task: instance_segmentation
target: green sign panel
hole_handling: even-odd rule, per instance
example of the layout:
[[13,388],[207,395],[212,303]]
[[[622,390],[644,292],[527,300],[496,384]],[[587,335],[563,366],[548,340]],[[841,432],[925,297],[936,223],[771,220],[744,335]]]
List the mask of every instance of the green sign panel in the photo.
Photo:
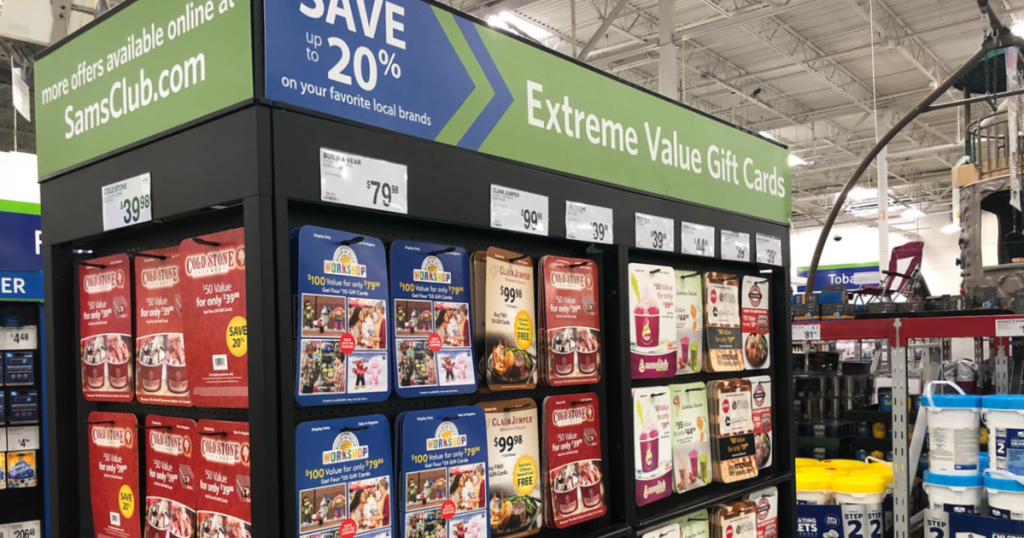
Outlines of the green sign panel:
[[253,97],[250,0],[140,0],[91,27],[37,62],[35,76],[38,164],[41,178]]
[[338,4],[338,0],[264,0],[266,32],[266,94],[269,98],[399,132],[534,165],[784,223],[790,222],[791,178],[786,149],[574,63],[558,55],[530,45],[421,0],[378,0]]

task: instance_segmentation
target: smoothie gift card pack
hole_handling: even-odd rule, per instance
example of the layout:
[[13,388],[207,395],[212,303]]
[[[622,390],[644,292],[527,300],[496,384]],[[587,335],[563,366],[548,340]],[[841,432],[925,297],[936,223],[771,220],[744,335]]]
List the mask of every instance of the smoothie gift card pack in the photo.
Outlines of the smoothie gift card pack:
[[249,423],[208,420],[199,420],[197,429],[199,446],[198,471],[197,527],[199,536],[217,536],[221,535],[244,538],[252,538],[250,459]]
[[673,485],[675,493],[681,493],[704,486],[711,481],[711,456],[710,427],[708,421],[706,389],[704,383],[695,383],[668,386],[671,402],[670,414],[671,422],[671,438],[673,473]]
[[631,375],[632,379],[670,377],[676,375],[677,353],[675,295],[675,271],[671,267],[629,263],[631,292],[629,296],[630,326]]
[[191,420],[150,415],[146,418],[145,429],[146,462],[145,473],[146,493],[144,519],[145,538],[186,537],[192,536],[196,525],[197,478],[195,474],[199,458],[197,450],[197,424]]
[[680,528],[680,534],[681,538],[709,538],[710,534],[708,510],[701,510],[686,515],[676,521]]
[[193,403],[200,407],[243,408],[248,406],[248,374],[246,296],[246,265],[244,231],[240,228],[185,240],[180,244],[179,251],[184,300],[184,333],[188,338],[188,360],[189,388]]
[[516,538],[538,533],[543,522],[543,498],[540,480],[540,446],[537,405],[531,398],[483,403],[479,405],[485,411],[488,450],[490,495],[489,507],[492,535]]
[[741,305],[742,330],[744,345],[743,353],[746,369],[766,369],[770,366],[769,315],[769,280],[760,277],[744,276],[743,281],[741,299]]
[[297,313],[296,401],[301,405],[323,405],[383,401],[390,395],[388,296],[388,282],[385,247],[379,239],[313,226],[302,226],[290,234]]
[[135,341],[136,361],[136,394],[140,403],[191,406],[191,399],[183,330],[183,299],[179,251],[178,246],[164,249],[138,253],[135,258],[135,324],[137,337]]
[[398,536],[409,538],[447,537],[454,538],[490,538],[491,528],[489,521],[488,454],[485,412],[474,405],[402,413],[396,419],[397,443],[395,451],[398,469],[394,476],[401,485],[397,524]]
[[607,510],[602,469],[602,448],[600,426],[599,401],[595,392],[546,397],[543,403],[543,411],[545,426],[542,430],[543,463],[542,482],[545,494],[544,503],[545,527],[561,529],[604,516]]
[[541,334],[543,353],[541,376],[543,383],[552,386],[598,383],[601,375],[601,344],[597,271],[596,265],[591,260],[549,256],[544,256],[539,263],[540,280],[538,294],[541,300]]
[[671,440],[672,432],[669,387],[660,387],[636,388],[632,389],[634,416],[634,446],[636,502],[639,507],[669,496],[672,492],[673,453]]
[[413,397],[473,393],[477,387],[470,304],[470,276],[469,256],[464,249],[442,245],[399,240],[391,244],[391,295],[393,302],[392,318],[394,323],[395,388],[400,397]]
[[91,412],[88,420],[89,466],[91,507],[95,536],[115,536],[123,538],[139,538],[141,534],[140,520],[142,512],[139,496],[138,426],[134,414]]
[[83,393],[86,399],[92,401],[115,401],[126,402],[134,399],[135,391],[133,376],[133,354],[134,346],[132,338],[131,280],[132,276],[131,261],[125,253],[81,262],[79,266],[79,309],[81,344],[80,349],[82,372]]
[[752,393],[751,382],[745,379],[729,379],[718,381],[712,381],[707,384],[707,389],[711,428],[713,467],[713,478],[715,482],[729,483],[758,477],[758,468],[756,459],[755,428],[752,411]]
[[678,339],[676,375],[681,375],[701,372],[703,352],[702,348],[704,327],[703,312],[703,275],[699,272],[676,270],[676,291],[675,302],[676,324],[676,335]]
[[712,272],[704,275],[705,308],[707,335],[707,370],[714,372],[737,371],[743,370],[741,322],[739,292],[739,281],[735,275]]
[[538,380],[538,346],[536,340],[537,319],[535,312],[535,278],[532,259],[528,256],[491,246],[486,252],[476,252],[473,256],[474,290],[478,323],[483,323],[483,357],[479,368],[484,371],[488,387],[493,390],[518,390],[535,388]]
[[296,506],[299,538],[332,538],[338,536],[368,538],[391,538],[393,534],[394,492],[390,422],[380,414],[360,417],[327,420],[303,423],[296,428]]
[[641,538],[681,538],[680,525],[677,523],[671,523],[662,527],[656,528],[641,535]]

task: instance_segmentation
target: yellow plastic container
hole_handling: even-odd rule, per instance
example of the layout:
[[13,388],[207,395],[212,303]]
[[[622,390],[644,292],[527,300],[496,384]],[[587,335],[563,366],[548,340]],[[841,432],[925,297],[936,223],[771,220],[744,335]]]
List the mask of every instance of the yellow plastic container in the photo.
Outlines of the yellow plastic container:
[[860,469],[866,467],[867,464],[861,461],[845,459],[835,459],[833,460],[825,460],[822,462],[822,466],[848,470],[855,469]]
[[795,467],[799,470],[804,468],[808,468],[817,467],[821,466],[821,462],[818,460],[810,458],[795,458]]
[[797,505],[827,505],[832,504],[832,498],[831,485],[833,477],[825,473],[808,473],[798,472],[796,475]]

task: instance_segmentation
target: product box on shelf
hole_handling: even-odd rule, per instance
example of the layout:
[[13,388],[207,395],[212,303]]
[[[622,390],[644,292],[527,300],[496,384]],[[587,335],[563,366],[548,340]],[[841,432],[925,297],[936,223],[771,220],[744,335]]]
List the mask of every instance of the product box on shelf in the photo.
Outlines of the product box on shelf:
[[198,462],[197,443],[197,424],[192,420],[150,415],[145,420],[145,452],[146,456],[145,479],[146,488],[144,534],[145,538],[156,538],[162,536],[187,537],[193,532],[196,522],[197,478],[195,474]]
[[470,259],[465,249],[436,244],[399,240],[391,244],[391,289],[394,325],[395,387],[399,396],[406,397],[472,393],[477,389],[477,380],[471,318],[470,299]]
[[0,391],[0,425],[6,424],[7,404],[8,395],[5,391]]
[[[389,291],[385,247],[379,239],[341,231],[311,226],[304,226],[291,231],[292,260],[295,268],[293,284],[297,305],[295,325],[297,333],[296,380],[296,401],[303,406],[384,401],[390,393],[391,371],[388,295]],[[409,339],[401,353],[408,354],[408,368],[415,366],[417,371],[437,387],[436,351],[429,348],[427,339]],[[422,319],[432,321],[431,310],[428,306]],[[422,331],[419,335],[426,336],[431,331]]]
[[678,341],[676,375],[681,375],[700,372],[702,368],[704,332],[703,275],[699,272],[676,270],[676,294],[675,298],[676,330]]
[[80,349],[83,395],[89,401],[115,401],[126,402],[134,399],[135,391],[133,376],[133,331],[131,301],[131,261],[125,253],[80,262],[78,269],[79,277],[79,309],[81,345]]
[[866,304],[865,308],[865,312],[869,314],[894,314],[898,312],[897,303],[881,302],[874,302]]
[[601,466],[603,456],[598,396],[594,393],[584,393],[546,397],[543,404],[544,426],[542,430],[543,464],[542,481],[545,497],[545,527],[564,529],[583,522],[602,517],[607,512],[605,483]]
[[637,505],[642,506],[667,497],[672,493],[673,453],[672,439],[671,400],[668,387],[633,388],[632,392],[635,414],[633,418],[635,487]]
[[631,289],[629,294],[631,375],[632,379],[670,377],[676,375],[677,351],[675,297],[675,271],[671,267],[632,263],[629,267]]
[[174,247],[137,253],[135,259],[134,289],[135,293],[136,363],[136,397],[140,403],[170,405],[191,406],[189,377],[183,329],[183,283],[180,270],[179,247]]
[[7,386],[31,386],[36,382],[34,352],[30,351],[8,351],[3,353],[4,358],[3,364],[4,379]]
[[809,305],[800,304],[792,306],[792,316],[794,322],[819,321],[821,316],[820,312],[819,305],[815,304]]
[[196,508],[198,535],[216,535],[218,529],[228,536],[239,536],[245,538],[253,537],[251,506],[252,493],[250,476],[250,441],[248,423],[210,420],[203,419],[197,423],[197,436],[199,444],[199,453],[197,457],[198,495]]
[[999,519],[992,517],[984,517],[976,515],[957,513],[948,513],[949,525],[948,532],[945,536],[958,538],[962,537],[977,538],[1017,538],[1024,535],[1024,520]]
[[542,364],[541,379],[545,384],[553,386],[597,383],[601,377],[602,358],[598,287],[598,272],[595,264],[591,260],[551,256],[543,256],[539,263],[540,278],[538,295],[543,310],[539,317],[541,324]]
[[538,383],[539,357],[536,333],[535,290],[535,277],[532,259],[528,256],[491,246],[486,252],[475,252],[472,257],[474,280],[473,292],[477,322],[478,353],[482,354],[479,367],[489,388],[493,390],[519,390],[535,388]]
[[88,417],[89,469],[90,484],[89,495],[91,500],[93,524],[96,536],[115,536],[129,538],[141,538],[140,522],[143,510],[139,493],[139,457],[137,417],[133,414],[119,413],[91,412]]
[[740,300],[740,282],[736,275],[713,272],[708,272],[704,276],[706,322],[707,332],[707,359],[705,363],[708,371],[714,372],[737,371],[744,369],[744,347]]
[[294,508],[297,514],[298,536],[305,538],[318,538],[338,535],[365,538],[389,538],[394,536],[394,491],[396,486],[392,463],[391,429],[387,418],[379,414],[359,417],[301,423],[296,429],[296,496]]
[[820,317],[822,321],[845,320],[855,319],[856,309],[855,305],[845,304],[823,304],[820,308]]
[[540,483],[540,441],[538,409],[533,399],[525,398],[479,404],[484,410],[487,426],[487,436],[490,489],[490,512],[492,536],[505,536],[509,538],[518,538],[538,533],[543,522],[543,490]]
[[244,229],[234,229],[184,240],[179,247],[184,299],[184,335],[188,342],[188,362],[189,386],[193,403],[199,407],[243,408],[248,406],[248,362],[246,304],[246,266]]

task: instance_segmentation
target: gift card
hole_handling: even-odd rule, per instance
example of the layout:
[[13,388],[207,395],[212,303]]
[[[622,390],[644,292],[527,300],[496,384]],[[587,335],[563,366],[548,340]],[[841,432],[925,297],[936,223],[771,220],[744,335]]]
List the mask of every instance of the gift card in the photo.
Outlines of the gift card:
[[673,465],[671,408],[671,400],[668,387],[632,388],[634,414],[633,418],[635,487],[637,505],[642,506],[669,496],[673,492],[671,484]]
[[673,484],[675,493],[681,493],[704,486],[711,481],[711,457],[710,428],[707,411],[707,397],[704,383],[695,383],[669,386],[671,402],[671,440],[673,464]]
[[603,516],[607,512],[605,483],[603,479],[602,462],[603,455],[600,426],[599,402],[596,393],[582,393],[547,397],[544,402],[544,418],[543,441],[544,461],[542,478],[546,496],[545,501],[547,526],[562,529]]
[[[141,537],[141,511],[139,483],[139,456],[137,420],[135,414],[91,412],[88,419],[90,495],[95,536],[114,536],[130,538]],[[9,464],[9,478],[14,472]]]
[[553,386],[591,384],[599,382],[601,375],[601,342],[598,285],[598,273],[595,263],[590,260],[545,255],[540,262],[541,283],[540,287],[543,355],[544,359],[543,378],[546,384]]
[[769,334],[770,330],[769,317],[769,281],[761,277],[744,276],[741,297],[741,305],[742,331],[744,346],[743,352],[746,369],[767,369],[770,365],[770,345]]
[[739,281],[735,275],[712,272],[708,272],[704,277],[705,308],[707,337],[706,341],[707,353],[706,368],[710,372],[738,371],[743,369],[743,349],[739,297]]
[[242,538],[252,538],[249,424],[249,423],[208,420],[203,419],[197,423],[197,436],[200,447],[197,465],[198,482],[197,521],[198,536],[218,536],[223,535]]
[[681,375],[701,372],[703,350],[702,346],[704,329],[703,302],[703,275],[699,272],[676,270],[676,291],[675,302],[676,324],[676,335],[678,339],[676,375]]
[[182,537],[192,536],[196,527],[197,477],[195,473],[199,460],[196,452],[197,438],[197,424],[192,420],[149,415],[145,423],[146,463],[145,538]]
[[538,533],[543,522],[543,498],[540,480],[540,456],[539,421],[537,405],[532,399],[527,398],[478,404],[484,409],[486,421],[490,487],[490,500],[489,504],[492,535],[516,538]]
[[138,253],[135,258],[135,312],[136,396],[140,403],[188,406],[192,406],[183,329],[183,284],[180,272],[179,246]]
[[486,273],[484,277],[484,292],[485,341],[483,365],[488,387],[494,390],[518,390],[535,388],[538,380],[538,345],[536,341],[535,286],[533,263],[531,257],[491,246],[486,252]]
[[79,279],[80,349],[83,395],[89,401],[130,401],[134,399],[135,391],[133,376],[134,351],[131,300],[131,262],[126,253],[79,262]]
[[632,379],[647,378],[672,377],[676,373],[678,341],[676,337],[675,273],[672,267],[641,264],[629,264],[630,282],[629,303],[630,321],[629,325],[630,337],[631,375]]

